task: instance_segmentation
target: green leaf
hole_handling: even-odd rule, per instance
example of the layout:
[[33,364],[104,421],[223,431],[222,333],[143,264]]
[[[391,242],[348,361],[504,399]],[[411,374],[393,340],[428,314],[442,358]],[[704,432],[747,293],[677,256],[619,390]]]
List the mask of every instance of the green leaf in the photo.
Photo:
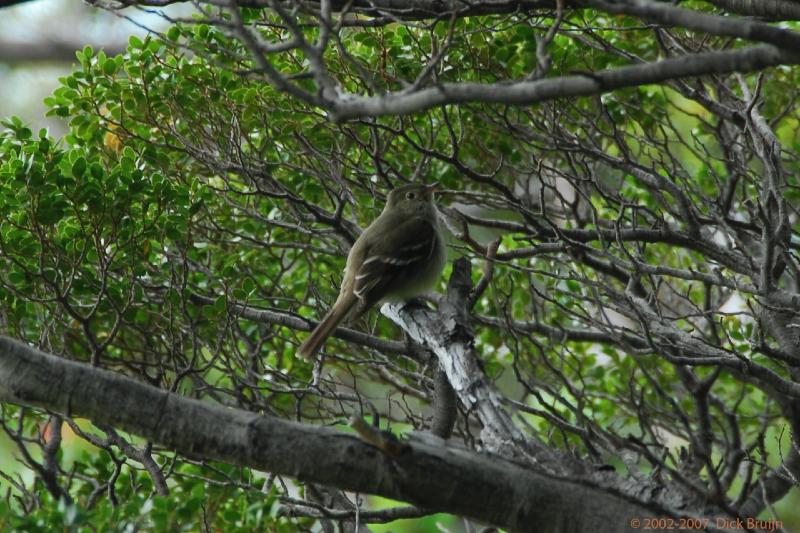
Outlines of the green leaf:
[[112,58],[107,58],[103,63],[103,71],[106,75],[110,76],[114,75],[117,69],[117,62]]
[[143,41],[138,37],[136,35],[132,35],[129,39],[129,44],[131,48],[136,49],[142,49],[144,45]]
[[178,26],[173,26],[168,30],[167,35],[168,39],[172,41],[176,41],[180,38],[181,32]]
[[81,178],[86,171],[87,167],[87,163],[85,158],[80,157],[72,164],[72,175],[77,178]]

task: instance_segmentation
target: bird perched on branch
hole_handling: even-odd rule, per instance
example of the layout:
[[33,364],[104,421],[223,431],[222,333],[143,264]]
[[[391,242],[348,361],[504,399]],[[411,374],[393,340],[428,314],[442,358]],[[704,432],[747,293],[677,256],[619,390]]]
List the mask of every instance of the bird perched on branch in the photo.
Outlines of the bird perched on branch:
[[427,292],[436,284],[446,261],[446,249],[433,196],[438,189],[438,184],[428,185],[407,185],[396,188],[389,193],[384,209],[355,242],[348,256],[339,295],[333,306],[298,350],[298,354],[307,358],[314,356],[324,344],[327,338],[345,318],[358,318],[378,302],[407,300]]

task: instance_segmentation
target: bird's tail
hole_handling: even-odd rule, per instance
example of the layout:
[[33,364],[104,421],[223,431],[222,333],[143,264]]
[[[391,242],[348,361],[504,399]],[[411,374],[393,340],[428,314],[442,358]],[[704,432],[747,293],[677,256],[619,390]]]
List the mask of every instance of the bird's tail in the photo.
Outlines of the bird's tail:
[[322,320],[311,333],[309,337],[301,344],[297,351],[297,354],[308,359],[312,358],[321,348],[324,344],[327,338],[335,329],[348,315],[355,301],[354,297],[350,296],[343,299],[338,299]]

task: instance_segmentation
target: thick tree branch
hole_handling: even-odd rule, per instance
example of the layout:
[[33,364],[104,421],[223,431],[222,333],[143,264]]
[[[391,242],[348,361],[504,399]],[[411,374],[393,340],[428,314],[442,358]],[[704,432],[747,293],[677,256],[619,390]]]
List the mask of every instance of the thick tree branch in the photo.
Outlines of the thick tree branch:
[[329,111],[330,118],[337,121],[374,116],[411,114],[443,105],[475,103],[495,103],[511,105],[529,105],[559,98],[602,94],[623,88],[659,83],[681,78],[738,72],[750,72],[784,64],[800,64],[800,54],[779,49],[769,44],[730,51],[699,53],[655,62],[600,71],[589,74],[565,76],[534,81],[521,81],[504,84],[446,83],[416,91],[401,91],[370,97],[360,97],[352,96],[332,102]]
[[721,16],[675,6],[669,3],[649,0],[586,0],[587,5],[612,14],[625,14],[663,25],[680,27],[714,35],[738,38],[768,43],[787,50],[796,50],[800,43],[800,34],[790,30],[786,30],[761,22],[741,18]]
[[433,402],[434,413],[433,420],[431,427],[431,432],[435,435],[445,439],[450,437],[457,418],[457,398],[448,380],[446,373],[440,369],[437,369],[435,377],[434,401]]
[[[351,11],[366,16],[389,21],[446,18],[454,13],[460,16],[486,15],[510,13],[518,11],[530,11],[540,9],[555,9],[556,0],[482,0],[474,3],[461,0],[352,0],[333,0],[330,4],[333,12]],[[177,3],[184,3],[189,0],[118,0],[107,3],[111,6],[122,7],[133,5],[161,7]],[[259,8],[268,8],[273,6],[275,0],[236,0],[239,7]],[[319,13],[321,2],[315,1],[298,2],[306,12]],[[222,7],[230,7],[229,0],[203,0],[204,4]],[[90,3],[101,4],[96,0],[91,0]]]
[[[472,2],[461,0],[353,0],[334,0],[330,2],[332,11],[339,12],[346,10],[388,21],[399,20],[414,20],[436,18],[445,18],[455,13],[460,16],[490,15],[541,10],[555,10],[556,0],[483,0]],[[800,20],[800,6],[791,0],[706,0],[731,13],[759,17],[771,20]],[[139,5],[161,7],[178,3],[185,3],[189,0],[118,0],[109,4],[119,6]],[[272,6],[272,0],[238,0],[237,4],[242,7],[265,8]],[[306,11],[316,13],[320,12],[320,2],[307,1],[300,3]],[[592,1],[564,1],[565,7],[575,9],[590,5]],[[205,4],[227,7],[231,4],[226,0],[204,0]],[[90,0],[90,3],[100,4],[98,0]],[[9,2],[18,4],[21,0]]]
[[471,287],[469,260],[462,258],[455,262],[446,297],[440,306],[438,314],[423,307],[402,306],[398,304],[385,304],[380,311],[400,326],[417,342],[431,349],[437,357],[440,367],[445,374],[457,397],[468,410],[474,409],[483,426],[482,438],[485,448],[511,456],[523,457],[556,470],[560,470],[560,461],[554,452],[534,439],[523,434],[504,409],[500,394],[492,385],[483,371],[473,345],[474,341],[467,314],[467,305]]
[[215,405],[179,396],[110,372],[45,354],[7,337],[0,337],[0,400],[47,409],[69,416],[85,417],[96,423],[113,425],[190,456],[223,461],[345,489],[381,495],[441,511],[455,513],[516,530],[544,533],[570,530],[616,533],[630,531],[629,517],[644,516],[652,512],[631,501],[596,488],[533,471],[498,456],[479,454],[436,440],[434,444],[419,438],[412,439],[410,452],[391,458],[352,435],[329,427],[315,427]]
[[773,20],[796,20],[800,19],[800,4],[794,0],[707,0],[708,2],[726,10],[732,13],[743,15],[755,16]]

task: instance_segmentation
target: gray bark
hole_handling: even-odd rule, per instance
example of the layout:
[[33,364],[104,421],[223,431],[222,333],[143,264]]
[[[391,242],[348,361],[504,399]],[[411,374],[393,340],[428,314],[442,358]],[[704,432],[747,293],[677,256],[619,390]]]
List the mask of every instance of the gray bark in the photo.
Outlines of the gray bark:
[[333,120],[345,120],[360,117],[408,114],[444,105],[474,103],[499,103],[511,105],[529,105],[559,98],[602,94],[619,89],[663,82],[683,78],[715,74],[728,74],[734,72],[751,72],[783,64],[800,64],[800,56],[795,52],[784,51],[768,44],[731,51],[700,53],[656,62],[617,68],[580,75],[571,75],[533,81],[522,81],[505,84],[447,83],[411,92],[392,93],[369,97],[352,97],[330,103],[330,115]]
[[585,531],[616,533],[633,531],[628,520],[655,514],[641,505],[580,482],[544,474],[495,455],[479,454],[430,438],[412,438],[410,452],[392,458],[352,435],[332,428],[301,424],[202,402],[139,383],[127,377],[46,354],[7,337],[0,337],[0,397],[1,401],[43,408],[73,417],[85,417],[99,424],[109,424],[154,441],[187,456],[218,460],[349,490],[377,494],[441,511],[459,514],[515,530],[544,532]]

